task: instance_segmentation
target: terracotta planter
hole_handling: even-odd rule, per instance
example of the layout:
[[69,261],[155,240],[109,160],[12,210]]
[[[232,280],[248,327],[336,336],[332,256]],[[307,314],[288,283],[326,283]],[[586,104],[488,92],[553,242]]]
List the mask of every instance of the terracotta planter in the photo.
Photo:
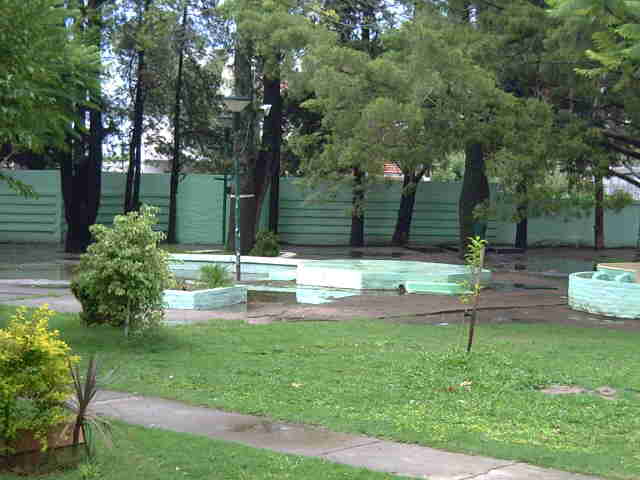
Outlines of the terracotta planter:
[[[76,448],[85,442],[81,431],[78,445],[73,445],[73,423],[65,423],[53,427],[47,435],[47,450],[43,452],[41,442],[35,438],[33,430],[18,430],[16,438],[10,445],[15,451],[7,456],[0,456],[0,469],[5,468],[26,472],[42,472],[50,468],[77,463],[84,458],[85,452],[84,448]],[[4,448],[7,444],[0,438],[0,449]]]

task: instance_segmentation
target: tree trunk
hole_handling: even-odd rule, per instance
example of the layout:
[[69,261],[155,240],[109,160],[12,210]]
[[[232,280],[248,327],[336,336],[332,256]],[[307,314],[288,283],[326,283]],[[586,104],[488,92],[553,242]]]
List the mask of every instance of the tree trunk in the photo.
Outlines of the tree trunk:
[[595,189],[594,232],[594,248],[597,250],[605,248],[604,217],[604,192],[603,177],[600,175],[595,177],[594,181]]
[[95,223],[99,206],[101,187],[101,156],[94,152],[94,156],[80,159],[78,163],[69,158],[61,160],[61,187],[63,199],[65,219],[67,224],[67,230],[65,238],[65,252],[72,253],[84,252],[91,242],[89,227]]
[[364,188],[365,175],[359,168],[355,167],[353,170],[353,178],[354,184],[352,192],[352,218],[350,236],[350,247],[360,247],[364,246]]
[[[526,250],[528,247],[528,220],[527,216],[528,208],[528,203],[525,196],[521,201],[517,208],[519,220],[516,229],[516,235],[514,245],[515,248]],[[517,188],[519,194],[526,196],[527,190],[527,186],[525,182],[522,182]]]
[[258,229],[262,210],[267,191],[271,187],[269,207],[269,230],[277,232],[278,201],[279,191],[280,158],[282,135],[282,99],[280,89],[280,78],[279,73],[273,74],[264,73],[263,77],[264,103],[272,106],[269,115],[265,117],[263,125],[262,144],[257,159],[255,173],[256,181],[255,190],[256,198],[255,221],[255,229]]
[[468,239],[474,235],[474,225],[477,221],[474,217],[474,210],[476,206],[489,199],[490,195],[488,181],[485,172],[485,159],[482,145],[478,143],[470,143],[465,146],[465,169],[462,188],[459,201],[459,253],[462,258],[466,251],[468,243]]
[[178,69],[177,73],[174,110],[174,135],[172,163],[170,182],[169,215],[167,239],[168,243],[173,244],[177,243],[177,198],[180,174],[182,165],[180,160],[181,148],[181,131],[180,126],[181,104],[183,77],[184,49],[187,17],[188,13],[187,7],[185,4],[183,11],[181,35],[178,56]]
[[403,188],[398,213],[397,220],[392,240],[392,245],[397,246],[404,246],[408,244],[409,240],[411,226],[415,203],[415,199],[418,183],[424,174],[424,171],[417,175],[413,172],[405,172],[403,182]]
[[[364,216],[365,212],[364,194],[365,190],[365,173],[357,166],[353,166],[352,212],[350,238],[350,247],[362,247],[365,243],[365,233],[364,235],[365,220]],[[371,25],[373,25],[374,19],[373,9],[369,6],[362,8],[363,22],[361,29],[363,51],[364,50],[372,59],[374,55],[373,46],[371,35]],[[341,41],[345,44],[349,39],[345,37]]]
[[278,165],[278,173],[271,178],[270,193],[269,220],[269,230],[274,233],[278,234],[279,214],[280,183],[280,166]]
[[[256,214],[255,185],[255,112],[251,104],[240,113],[234,115],[233,139],[234,151],[234,158],[239,155],[240,163],[240,192],[237,191],[234,180],[232,190],[234,195],[230,203],[229,228],[227,240],[228,248],[235,250],[235,202],[240,200],[240,250],[243,255],[247,254],[253,245],[255,237]],[[253,80],[251,60],[251,46],[239,39],[236,45],[234,60],[234,95],[253,98]]]
[[525,217],[519,221],[516,227],[516,234],[515,238],[514,247],[523,250],[527,250],[528,246],[528,219]]
[[[139,50],[137,54],[138,58],[137,67],[135,95],[133,117],[132,121],[133,125],[129,146],[129,164],[126,181],[124,205],[124,212],[127,213],[131,211],[138,210],[140,206],[140,191],[142,156],[142,142],[144,111],[144,105],[146,97],[145,66],[145,54],[144,50]],[[152,0],[146,0],[139,18],[139,27],[140,29],[144,20],[144,16]]]
[[[100,92],[97,92],[95,97],[90,100],[98,107],[89,109],[80,108],[78,112],[78,136],[71,140],[70,156],[61,157],[60,166],[61,188],[63,201],[64,215],[67,226],[64,245],[65,253],[80,253],[86,251],[92,240],[89,227],[95,223],[100,205],[101,189],[101,177],[103,157],[102,144],[104,133],[102,122],[102,113],[100,109],[102,104]],[[97,0],[90,0],[87,5],[86,18],[86,29],[95,30],[94,41],[98,47],[101,42],[101,17],[98,9],[102,3]],[[89,125],[86,129],[87,113]],[[85,128],[89,133],[84,134]]]
[[133,119],[133,127],[129,145],[129,163],[126,180],[124,204],[124,212],[127,213],[139,209],[140,204],[139,195],[141,177],[142,149],[142,134],[144,110],[144,83],[143,79],[144,69],[144,51],[138,52],[138,67]]

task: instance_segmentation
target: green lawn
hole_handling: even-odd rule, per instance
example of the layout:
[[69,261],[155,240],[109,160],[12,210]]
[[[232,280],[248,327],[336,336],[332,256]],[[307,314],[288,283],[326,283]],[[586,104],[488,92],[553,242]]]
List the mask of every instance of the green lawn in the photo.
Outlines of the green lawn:
[[[197,436],[131,426],[114,423],[114,449],[101,448],[96,460],[82,464],[77,468],[36,477],[45,480],[120,480],[124,479],[157,480],[250,480],[284,479],[301,480],[401,480],[399,477],[331,463],[318,459],[275,453]],[[22,480],[27,477],[0,472],[2,480]]]
[[[452,347],[464,343],[464,331],[458,326],[405,325],[363,320],[341,323],[326,322],[254,325],[225,321],[190,327],[166,328],[152,335],[125,341],[121,332],[105,327],[84,329],[73,315],[58,315],[52,323],[79,354],[99,351],[105,364],[121,368],[110,388],[170,398],[246,413],[265,415],[280,419],[322,425],[338,431],[362,433],[462,452],[470,452],[614,478],[640,478],[640,357],[638,350],[640,334],[605,329],[529,324],[479,325],[476,348],[471,357],[452,352]],[[574,384],[593,389],[606,384],[621,391],[616,401],[591,395],[545,396],[536,390],[548,384]]]

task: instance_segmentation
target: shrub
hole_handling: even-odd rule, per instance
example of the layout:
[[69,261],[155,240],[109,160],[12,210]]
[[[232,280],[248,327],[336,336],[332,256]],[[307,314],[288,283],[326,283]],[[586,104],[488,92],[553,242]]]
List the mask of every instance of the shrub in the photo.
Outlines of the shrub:
[[249,253],[249,255],[256,256],[275,257],[280,254],[280,247],[278,237],[274,232],[268,231],[260,231],[257,235],[255,244]]
[[216,288],[229,286],[233,284],[233,281],[227,268],[221,265],[205,265],[200,268],[200,282],[207,288]]
[[83,307],[81,318],[87,325],[107,323],[116,326],[124,326],[126,335],[128,328],[139,329],[158,324],[163,316],[162,304],[163,298],[163,291],[172,284],[172,276],[168,267],[168,253],[158,247],[158,243],[164,238],[164,233],[154,231],[153,227],[157,222],[157,208],[147,206],[143,206],[140,211],[116,216],[112,229],[102,225],[92,225],[91,230],[95,241],[82,256],[78,270],[79,274],[72,283],[72,291]]
[[77,363],[79,358],[71,354],[70,348],[64,341],[60,340],[58,331],[48,329],[48,322],[53,313],[47,306],[43,305],[28,316],[26,307],[20,307],[10,319],[6,329],[0,329],[0,454],[6,453],[19,430],[31,430],[46,449],[46,434],[53,427],[71,418],[71,412],[64,408],[65,402],[73,391],[73,384],[68,367]]

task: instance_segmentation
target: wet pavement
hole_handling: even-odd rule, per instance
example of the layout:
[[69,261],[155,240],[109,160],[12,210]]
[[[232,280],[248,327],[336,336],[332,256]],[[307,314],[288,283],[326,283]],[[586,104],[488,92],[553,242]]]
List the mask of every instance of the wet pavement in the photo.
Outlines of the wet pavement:
[[321,458],[329,461],[403,476],[436,480],[529,480],[536,479],[559,480],[588,480],[594,477],[541,468],[519,462],[447,452],[417,445],[393,442],[371,437],[332,432],[325,429],[275,421],[266,418],[227,412],[158,398],[138,396],[122,392],[100,391],[93,405],[95,413],[118,419],[125,422],[143,426],[199,435],[285,453]]

